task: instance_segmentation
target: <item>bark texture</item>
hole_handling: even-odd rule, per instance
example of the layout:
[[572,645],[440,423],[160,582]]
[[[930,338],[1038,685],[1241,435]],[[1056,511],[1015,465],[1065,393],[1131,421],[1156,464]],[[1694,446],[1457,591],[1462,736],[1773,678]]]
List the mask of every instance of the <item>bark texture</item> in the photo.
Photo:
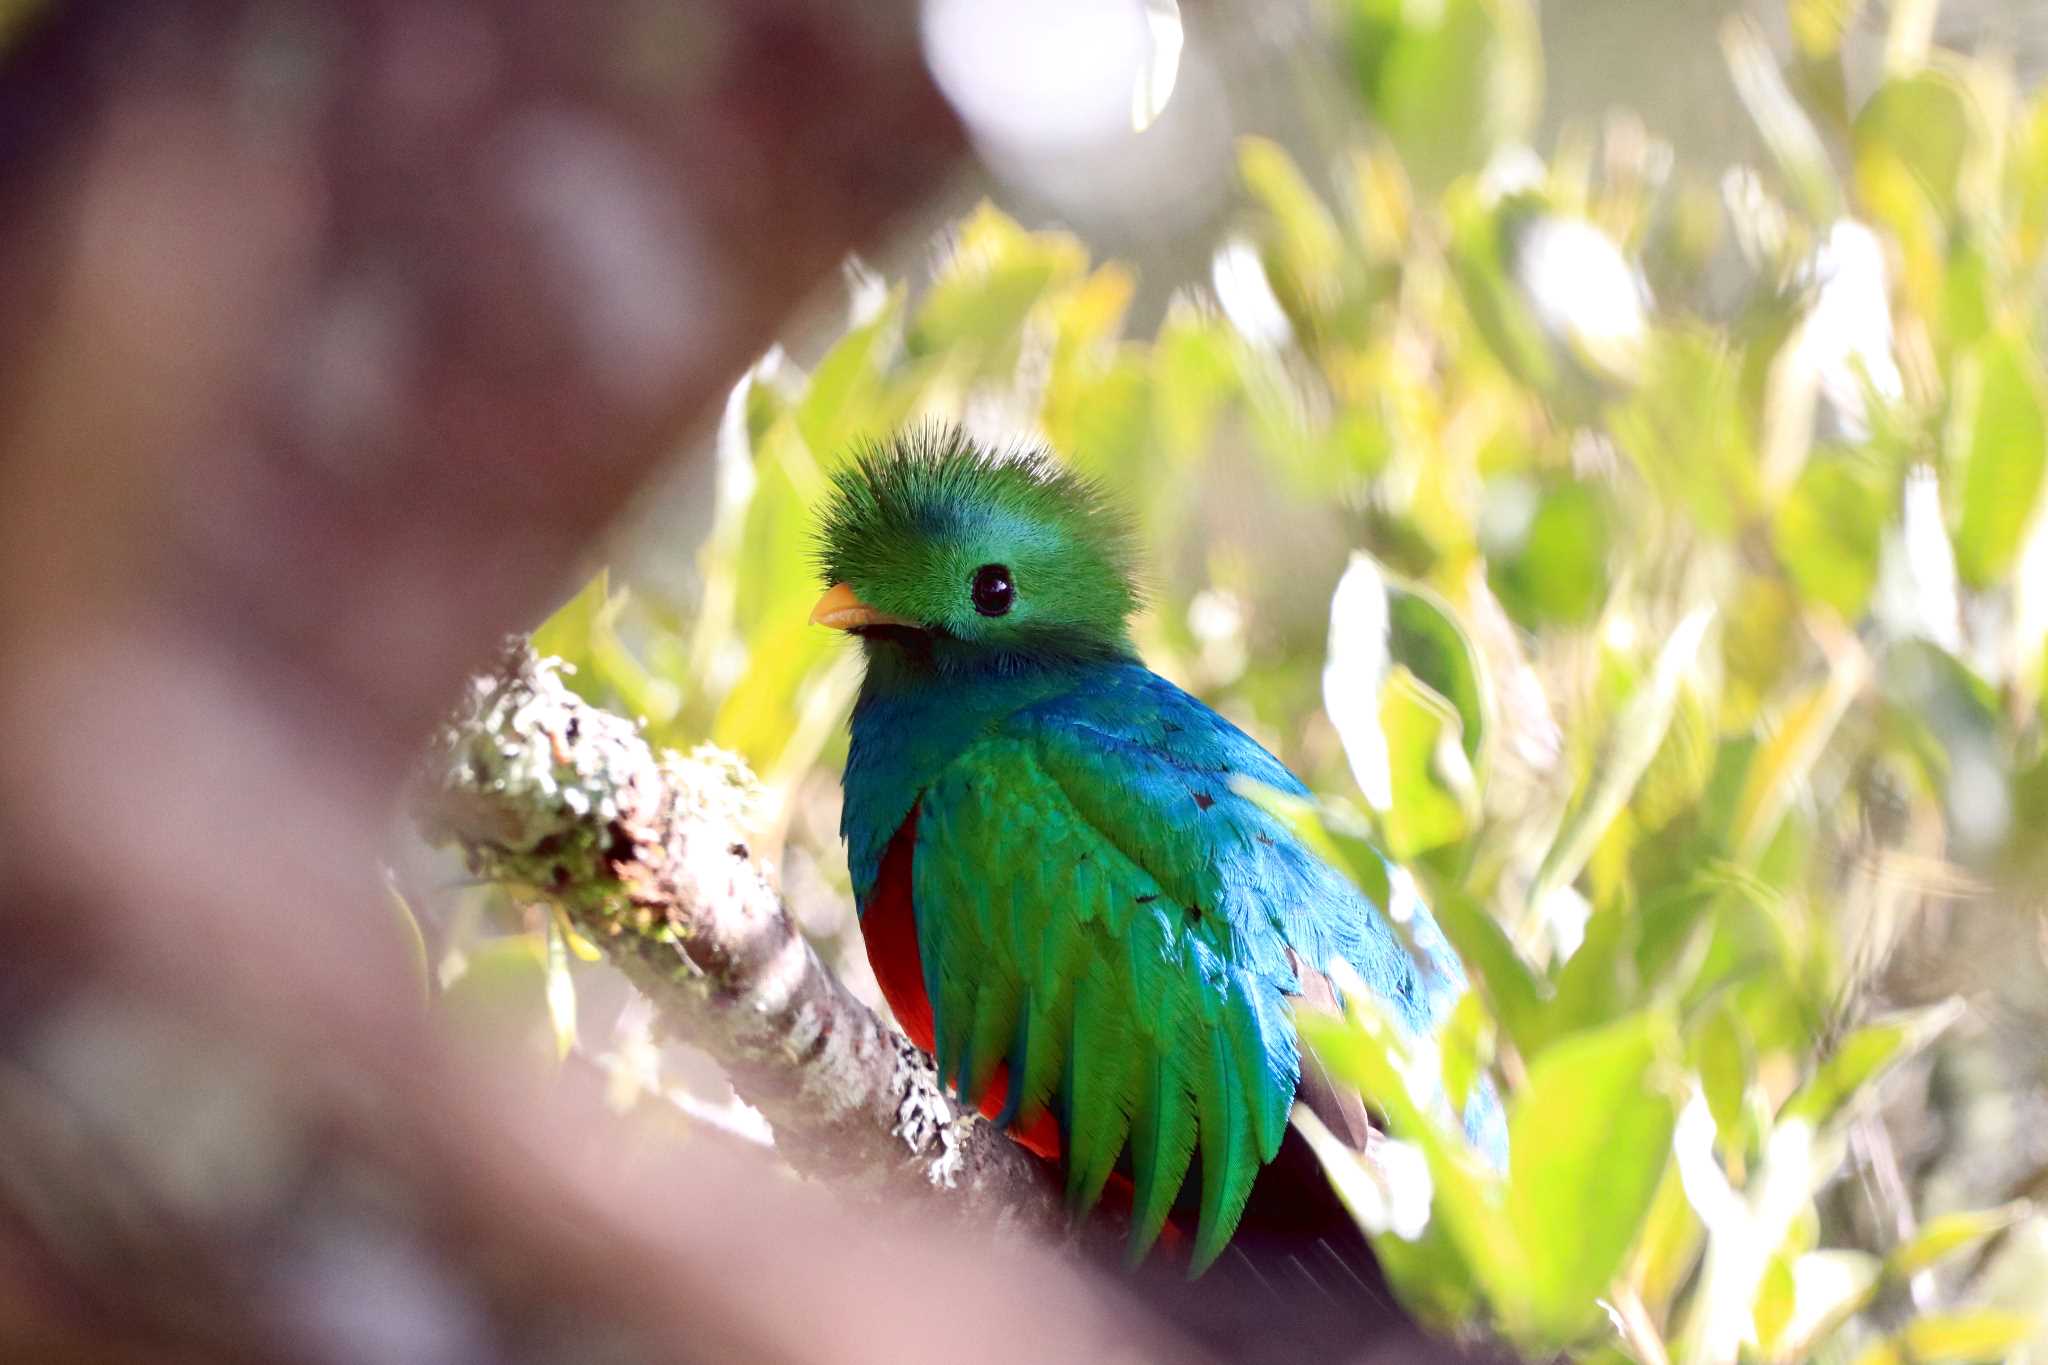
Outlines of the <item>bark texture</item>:
[[796,930],[766,871],[750,854],[745,834],[755,781],[739,759],[706,745],[687,755],[653,750],[633,723],[584,701],[565,684],[558,660],[539,658],[522,639],[511,644],[494,674],[478,679],[462,712],[443,732],[421,786],[420,824],[430,841],[460,845],[476,875],[526,888],[557,905],[652,1002],[666,1031],[709,1052],[775,1129],[778,1150],[799,1171],[891,1202],[937,1198],[981,1224],[1022,1223],[1049,1232],[1062,1224],[1055,1188],[1045,1167],[942,1091],[931,1061],[846,989]]

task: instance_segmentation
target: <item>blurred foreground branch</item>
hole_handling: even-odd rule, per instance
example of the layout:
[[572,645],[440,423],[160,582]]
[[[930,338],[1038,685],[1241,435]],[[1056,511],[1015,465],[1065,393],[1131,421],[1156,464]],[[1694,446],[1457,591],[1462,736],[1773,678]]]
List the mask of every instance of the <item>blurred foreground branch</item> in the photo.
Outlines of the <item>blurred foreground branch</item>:
[[653,750],[632,722],[586,703],[565,685],[558,660],[540,659],[523,639],[507,650],[495,674],[477,679],[463,711],[442,735],[423,783],[418,817],[428,839],[460,845],[477,875],[532,887],[565,913],[655,1005],[667,1030],[709,1052],[776,1129],[778,1149],[799,1171],[898,1200],[939,1195],[977,1220],[1059,1226],[1059,1205],[1045,1169],[978,1115],[963,1111],[941,1091],[932,1062],[850,994],[797,931],[744,840],[745,814],[755,783],[740,761],[706,745],[688,756]]

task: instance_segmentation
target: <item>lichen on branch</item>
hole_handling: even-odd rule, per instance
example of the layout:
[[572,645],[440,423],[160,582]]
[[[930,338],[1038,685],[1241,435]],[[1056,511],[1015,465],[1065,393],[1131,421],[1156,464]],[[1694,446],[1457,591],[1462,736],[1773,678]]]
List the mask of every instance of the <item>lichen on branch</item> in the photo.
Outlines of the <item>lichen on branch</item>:
[[665,1031],[706,1051],[728,1071],[737,1092],[772,1124],[778,1150],[795,1169],[844,1189],[948,1204],[972,1219],[1056,1229],[1063,1225],[1054,1183],[1035,1160],[941,1090],[931,1061],[848,991],[795,929],[769,877],[749,853],[745,832],[758,785],[741,760],[707,744],[686,755],[653,749],[633,722],[585,702],[564,683],[559,660],[539,658],[523,638],[509,645],[494,673],[477,678],[458,715],[445,726],[417,789],[416,818],[429,841],[460,846],[476,875],[528,888],[552,902],[650,999]]

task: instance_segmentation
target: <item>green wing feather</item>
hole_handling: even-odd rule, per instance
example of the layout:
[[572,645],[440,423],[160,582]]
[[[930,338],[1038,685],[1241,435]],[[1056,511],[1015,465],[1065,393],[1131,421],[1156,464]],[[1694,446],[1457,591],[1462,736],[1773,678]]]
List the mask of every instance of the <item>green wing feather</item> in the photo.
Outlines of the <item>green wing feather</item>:
[[978,1097],[1000,1059],[1013,1067],[1011,1117],[1026,1122],[1058,1093],[1070,1200],[1077,1211],[1091,1207],[1127,1150],[1135,1193],[1131,1254],[1140,1258],[1156,1239],[1199,1149],[1204,1158],[1194,1268],[1204,1268],[1229,1241],[1260,1166],[1277,1150],[1292,1087],[1264,1071],[1260,1014],[1230,967],[1236,947],[1222,918],[1176,900],[1161,882],[1182,881],[1141,865],[1084,814],[1042,766],[1033,736],[1006,732],[981,741],[948,767],[923,794],[914,871],[920,941],[942,1075]]

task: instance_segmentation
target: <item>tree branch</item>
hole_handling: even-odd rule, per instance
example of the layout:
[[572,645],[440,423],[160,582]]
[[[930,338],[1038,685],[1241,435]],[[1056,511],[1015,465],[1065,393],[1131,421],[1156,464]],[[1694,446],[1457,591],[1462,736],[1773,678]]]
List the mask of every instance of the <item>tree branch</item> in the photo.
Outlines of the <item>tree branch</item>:
[[460,845],[477,875],[530,886],[559,907],[653,1003],[665,1029],[710,1053],[776,1130],[778,1151],[800,1172],[895,1201],[938,1197],[973,1220],[1054,1230],[1065,1225],[1048,1171],[991,1125],[943,1093],[930,1060],[847,991],[797,931],[743,839],[756,782],[739,759],[707,745],[688,755],[655,752],[631,722],[584,702],[562,682],[560,661],[538,658],[523,638],[508,649],[495,676],[477,679],[466,707],[442,734],[420,793],[419,824],[430,841]]

